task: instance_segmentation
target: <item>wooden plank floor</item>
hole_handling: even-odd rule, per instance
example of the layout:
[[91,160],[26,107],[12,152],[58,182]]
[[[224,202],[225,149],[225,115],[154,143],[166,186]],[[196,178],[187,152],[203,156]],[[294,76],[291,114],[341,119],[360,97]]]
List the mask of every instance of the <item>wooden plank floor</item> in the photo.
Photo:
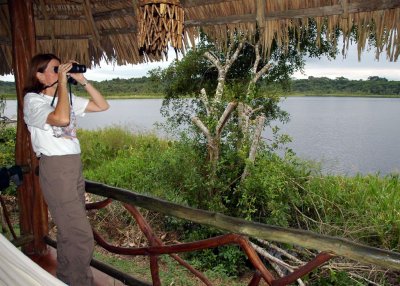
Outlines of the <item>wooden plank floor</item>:
[[[31,260],[32,260],[48,272],[54,276],[56,276],[57,256],[56,251],[53,247],[48,247],[49,251],[47,255],[43,256],[29,256]],[[94,276],[95,286],[121,286],[126,285],[121,282],[106,274],[92,267],[93,274]]]

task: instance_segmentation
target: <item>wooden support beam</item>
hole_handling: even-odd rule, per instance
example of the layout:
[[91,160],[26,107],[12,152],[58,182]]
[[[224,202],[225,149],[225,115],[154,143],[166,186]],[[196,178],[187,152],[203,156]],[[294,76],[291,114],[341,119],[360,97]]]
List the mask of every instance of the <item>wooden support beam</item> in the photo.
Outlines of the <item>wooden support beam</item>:
[[47,247],[42,238],[48,234],[48,211],[41,192],[38,177],[34,172],[38,166],[38,161],[31,147],[30,135],[24,122],[23,115],[23,99],[24,95],[23,90],[28,69],[30,65],[30,59],[36,54],[35,29],[33,15],[33,9],[32,0],[9,1],[9,12],[11,23],[13,54],[13,68],[16,85],[18,108],[17,119],[16,160],[16,164],[22,166],[29,166],[30,171],[24,174],[22,185],[18,187],[18,200],[19,206],[21,235],[33,235],[34,238],[33,243],[24,246],[22,250],[26,253],[32,253],[40,255],[47,253]]
[[101,45],[100,36],[99,32],[97,28],[95,20],[93,18],[93,14],[90,0],[84,0],[83,7],[84,13],[85,11],[85,16],[87,19],[87,25],[93,35],[93,37],[92,41],[94,44],[94,46],[103,52],[104,50]]
[[261,30],[265,25],[266,8],[266,4],[265,0],[257,0],[256,5],[257,9],[256,13],[257,15],[256,19],[258,24]]

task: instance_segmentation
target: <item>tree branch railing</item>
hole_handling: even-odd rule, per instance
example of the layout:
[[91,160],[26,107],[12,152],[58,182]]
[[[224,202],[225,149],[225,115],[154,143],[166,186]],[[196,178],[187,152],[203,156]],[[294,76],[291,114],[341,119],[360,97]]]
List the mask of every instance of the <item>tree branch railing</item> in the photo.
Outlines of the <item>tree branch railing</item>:
[[[189,252],[233,244],[240,246],[253,266],[255,271],[249,285],[258,285],[262,278],[270,285],[287,285],[291,283],[320,266],[334,256],[330,253],[324,252],[319,253],[313,260],[293,271],[290,275],[277,279],[269,272],[248,240],[243,236],[232,233],[194,242],[176,244],[174,245],[164,245],[160,239],[155,236],[150,226],[135,206],[127,203],[122,203],[126,210],[134,217],[140,228],[148,240],[150,245],[149,247],[144,247],[130,248],[114,246],[105,241],[97,231],[93,231],[96,242],[106,250],[114,254],[150,256],[150,267],[152,278],[152,285],[156,286],[161,285],[158,268],[158,256],[164,254],[168,254],[180,264],[186,268],[207,286],[212,286],[212,284],[203,273],[195,269],[189,264],[175,253]],[[104,208],[113,201],[109,198],[101,201],[85,205],[87,210],[98,210]]]
[[[325,236],[308,231],[272,226],[248,221],[238,218],[226,216],[218,213],[191,208],[119,188],[109,186],[86,180],[86,192],[109,198],[104,201],[88,204],[86,209],[99,209],[107,206],[113,200],[120,201],[136,220],[140,228],[150,243],[148,247],[132,248],[122,248],[111,245],[94,232],[97,243],[105,249],[117,254],[138,255],[145,255],[150,256],[150,260],[153,285],[161,285],[158,275],[158,267],[157,256],[163,254],[169,254],[207,285],[211,285],[205,276],[181,259],[176,253],[192,251],[229,244],[236,244],[240,246],[254,266],[255,272],[249,285],[258,285],[261,279],[265,280],[269,285],[286,285],[307,274],[335,256],[342,256],[360,262],[379,266],[396,270],[400,270],[400,254],[398,253],[371,247],[352,242],[341,238]],[[200,241],[171,245],[164,245],[153,233],[151,228],[141,214],[137,211],[136,207],[140,207],[167,215],[214,227],[229,232],[228,234]],[[321,252],[312,260],[287,276],[277,279],[267,270],[248,240],[247,236],[266,240],[292,244]]]

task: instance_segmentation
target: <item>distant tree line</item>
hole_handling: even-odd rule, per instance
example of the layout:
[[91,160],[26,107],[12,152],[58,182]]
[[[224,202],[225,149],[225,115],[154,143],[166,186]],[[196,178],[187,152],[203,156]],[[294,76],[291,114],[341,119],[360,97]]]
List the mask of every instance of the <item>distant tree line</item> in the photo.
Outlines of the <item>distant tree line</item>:
[[[279,93],[283,95],[316,95],[320,96],[327,95],[340,95],[345,96],[358,95],[360,96],[365,95],[370,96],[374,95],[381,96],[400,96],[400,81],[390,81],[385,78],[377,76],[371,76],[366,80],[350,80],[343,77],[339,77],[335,79],[330,79],[326,77],[313,77],[311,76],[306,79],[292,79],[285,90],[277,88]],[[162,91],[159,83],[151,77],[146,77],[126,79],[122,79],[118,78],[95,83],[97,88],[106,96],[129,96],[140,95],[144,96],[149,95],[161,95]],[[0,81],[0,96],[10,97],[14,97],[16,93],[15,88],[15,82],[10,82]],[[263,89],[271,89],[271,83],[265,82],[261,84]],[[83,90],[78,86],[73,88],[74,92],[80,94]]]
[[335,79],[331,79],[324,77],[313,77],[311,76],[306,79],[291,80],[291,86],[289,89],[289,94],[312,95],[377,95],[381,96],[388,95],[400,95],[400,81],[390,81],[385,78],[377,76],[371,76],[366,80],[350,80],[344,77],[339,77]]

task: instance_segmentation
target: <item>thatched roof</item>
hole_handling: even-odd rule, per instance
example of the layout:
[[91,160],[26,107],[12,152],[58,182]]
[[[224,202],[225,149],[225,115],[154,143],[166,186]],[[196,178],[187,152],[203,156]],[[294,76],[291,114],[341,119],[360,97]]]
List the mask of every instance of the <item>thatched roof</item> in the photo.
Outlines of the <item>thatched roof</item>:
[[[340,27],[346,40],[355,25],[358,31],[358,46],[360,51],[364,48],[370,36],[374,35],[377,45],[377,54],[384,52],[391,61],[396,61],[400,53],[400,0],[232,0],[59,0],[33,0],[33,5],[37,52],[52,52],[64,59],[74,59],[89,66],[99,64],[101,60],[114,61],[119,65],[130,64],[161,60],[165,57],[164,52],[171,43],[178,50],[183,50],[195,40],[201,28],[211,36],[223,43],[229,33],[237,29],[251,36],[258,26],[261,30],[261,39],[266,52],[274,39],[281,45],[285,45],[288,38],[288,31],[293,28],[301,31],[300,27],[308,25],[310,17],[315,19],[319,33],[324,22],[328,25],[324,35],[332,41],[336,41],[333,31]],[[10,0],[0,0],[0,75],[12,72],[12,39],[8,4]]]

